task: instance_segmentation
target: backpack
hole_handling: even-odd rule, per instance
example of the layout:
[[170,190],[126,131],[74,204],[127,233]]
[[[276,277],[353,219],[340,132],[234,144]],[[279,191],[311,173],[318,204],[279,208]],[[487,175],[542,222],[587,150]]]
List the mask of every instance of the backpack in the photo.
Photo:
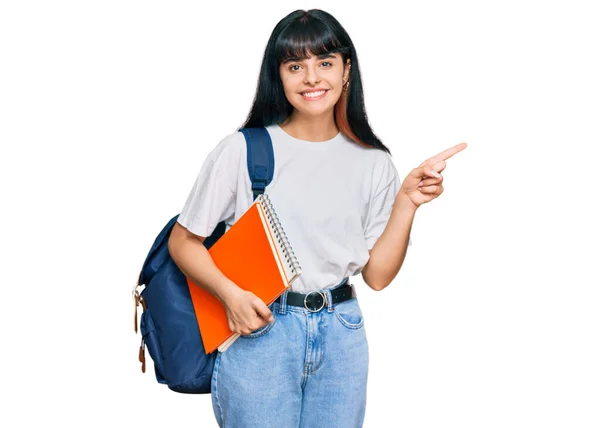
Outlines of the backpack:
[[[168,249],[168,240],[172,229],[179,215],[171,219],[157,236],[146,258],[133,291],[133,296],[135,304],[134,329],[137,334],[137,309],[141,304],[143,311],[140,318],[141,343],[138,358],[142,365],[142,372],[145,372],[145,349],[146,345],[153,362],[156,380],[175,392],[198,394],[210,393],[212,373],[218,350],[206,355],[198,326],[186,278],[170,256]],[[274,156],[271,138],[267,130],[262,128],[240,128],[246,140],[248,170],[255,200],[272,180],[274,171]],[[225,233],[226,226],[225,221],[221,221],[210,236],[205,239],[203,243],[207,250]],[[143,285],[146,287],[140,293],[137,288]]]

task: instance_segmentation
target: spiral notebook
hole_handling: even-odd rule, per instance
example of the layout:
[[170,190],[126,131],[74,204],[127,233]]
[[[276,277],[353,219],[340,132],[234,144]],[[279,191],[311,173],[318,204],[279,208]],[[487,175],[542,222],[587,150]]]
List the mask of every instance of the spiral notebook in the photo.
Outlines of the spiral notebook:
[[[244,290],[252,291],[268,306],[284,292],[301,273],[301,268],[268,195],[263,193],[259,195],[247,210],[208,250],[215,264],[223,274]],[[240,336],[230,331],[224,305],[210,293],[187,278],[193,305],[206,353],[212,353],[216,348],[223,352]]]

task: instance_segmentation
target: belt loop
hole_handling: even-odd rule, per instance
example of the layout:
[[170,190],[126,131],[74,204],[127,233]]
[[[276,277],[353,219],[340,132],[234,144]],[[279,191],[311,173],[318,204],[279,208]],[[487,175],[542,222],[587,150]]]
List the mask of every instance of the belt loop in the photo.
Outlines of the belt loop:
[[280,304],[279,313],[282,314],[286,314],[287,304],[287,295],[289,290],[285,290],[283,294],[281,295],[280,300]]
[[332,287],[325,289],[324,291],[327,297],[327,309],[329,313],[333,312],[333,304],[332,300],[331,289],[336,289],[342,286],[349,281],[349,277],[345,277],[340,283]]
[[324,290],[323,291],[326,296],[327,304],[327,310],[330,314],[333,310],[333,307],[331,291],[330,288],[327,288]]

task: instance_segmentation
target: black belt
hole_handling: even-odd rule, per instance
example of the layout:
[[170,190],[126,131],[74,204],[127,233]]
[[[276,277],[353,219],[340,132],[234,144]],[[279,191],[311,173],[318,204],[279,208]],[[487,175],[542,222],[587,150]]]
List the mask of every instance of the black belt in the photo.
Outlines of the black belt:
[[[289,305],[303,307],[312,312],[317,312],[326,307],[327,305],[326,293],[323,291],[312,291],[308,293],[303,293],[288,291],[286,300],[286,304]],[[347,282],[346,283],[333,290],[330,291],[333,305],[350,299],[356,297],[356,293],[354,287]],[[274,302],[281,303],[282,295],[280,295]]]

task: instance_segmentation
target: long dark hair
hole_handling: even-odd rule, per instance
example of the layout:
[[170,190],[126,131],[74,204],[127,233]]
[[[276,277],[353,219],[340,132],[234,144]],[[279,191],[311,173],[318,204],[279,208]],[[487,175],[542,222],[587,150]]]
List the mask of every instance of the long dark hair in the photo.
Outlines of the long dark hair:
[[293,112],[293,106],[286,98],[279,72],[281,62],[290,58],[307,59],[310,53],[316,56],[326,53],[341,53],[344,65],[350,57],[350,69],[348,91],[343,91],[335,107],[334,115],[337,126],[343,134],[355,142],[367,147],[380,149],[392,154],[374,133],[370,127],[365,109],[363,91],[357,55],[353,44],[348,34],[338,21],[327,12],[317,9],[306,10],[297,10],[289,14],[276,25],[268,41],[264,54],[254,101],[246,122],[240,127],[263,127],[285,121]]

